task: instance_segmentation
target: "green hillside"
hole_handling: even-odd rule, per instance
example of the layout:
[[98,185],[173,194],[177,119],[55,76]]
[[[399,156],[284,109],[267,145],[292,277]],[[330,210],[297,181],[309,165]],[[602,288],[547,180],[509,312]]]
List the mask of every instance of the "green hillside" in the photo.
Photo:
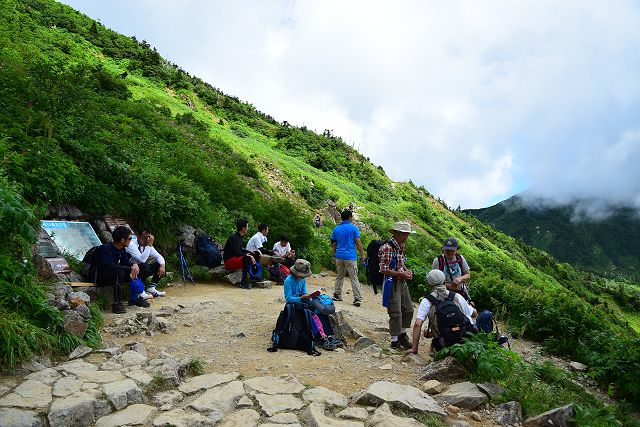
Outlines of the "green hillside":
[[622,273],[636,280],[640,279],[640,219],[636,210],[629,208],[616,208],[607,219],[599,220],[573,217],[578,202],[559,207],[548,208],[538,207],[532,208],[523,202],[521,196],[514,196],[489,208],[470,210],[466,211],[507,234],[549,253],[562,262],[567,262],[586,269],[611,275]]
[[[640,405],[640,339],[624,316],[638,312],[628,301],[638,298],[638,291],[624,283],[579,271],[467,215],[453,212],[432,197],[427,190],[412,183],[394,183],[377,167],[330,132],[322,135],[277,121],[165,61],[145,42],[122,36],[69,8],[49,0],[0,0],[0,201],[2,208],[0,230],[6,238],[0,244],[0,363],[10,365],[46,348],[67,352],[75,343],[61,336],[58,317],[38,305],[43,301],[22,289],[38,286],[28,254],[36,223],[49,203],[71,204],[92,215],[117,214],[135,224],[152,226],[167,251],[175,246],[175,228],[183,223],[203,228],[221,242],[232,232],[234,219],[245,216],[254,227],[259,222],[269,222],[272,235],[288,232],[299,255],[311,260],[314,270],[330,267],[329,225],[315,230],[311,216],[329,198],[342,207],[354,201],[363,229],[364,243],[383,235],[396,220],[409,220],[418,231],[407,244],[408,264],[416,273],[410,288],[415,297],[425,294],[425,276],[446,235],[458,237],[473,272],[472,293],[478,306],[500,313],[512,332],[543,342],[549,350],[588,364],[595,379],[628,400]],[[29,334],[6,333],[11,330],[29,330]]]

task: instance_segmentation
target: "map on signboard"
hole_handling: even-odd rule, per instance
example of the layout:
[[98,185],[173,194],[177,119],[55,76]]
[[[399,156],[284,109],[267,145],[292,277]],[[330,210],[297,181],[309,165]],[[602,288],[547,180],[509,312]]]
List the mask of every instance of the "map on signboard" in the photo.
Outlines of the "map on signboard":
[[72,255],[80,261],[89,249],[95,246],[102,244],[100,240],[89,223],[85,222],[42,220],[41,226],[53,240],[60,250],[67,254]]

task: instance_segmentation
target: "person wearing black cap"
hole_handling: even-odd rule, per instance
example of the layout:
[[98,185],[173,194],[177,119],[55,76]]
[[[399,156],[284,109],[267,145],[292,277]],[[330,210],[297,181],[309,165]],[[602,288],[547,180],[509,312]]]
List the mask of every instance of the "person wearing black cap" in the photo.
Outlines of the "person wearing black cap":
[[435,258],[432,264],[432,268],[442,271],[445,275],[445,284],[448,289],[462,295],[468,301],[472,301],[468,292],[466,283],[470,280],[470,268],[465,258],[458,253],[459,244],[456,238],[452,237],[445,238],[442,248],[443,254]]

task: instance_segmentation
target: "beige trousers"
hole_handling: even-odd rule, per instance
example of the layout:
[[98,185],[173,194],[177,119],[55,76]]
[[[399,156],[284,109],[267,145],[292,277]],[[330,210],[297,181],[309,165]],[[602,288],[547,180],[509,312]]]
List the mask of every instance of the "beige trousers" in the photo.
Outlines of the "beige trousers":
[[354,299],[357,301],[361,301],[360,284],[358,278],[357,260],[346,260],[336,259],[337,275],[334,286],[334,294],[340,296],[342,292],[343,280],[346,272],[350,278]]
[[407,283],[403,280],[396,280],[393,284],[388,308],[389,322],[389,331],[391,336],[396,336],[400,335],[402,329],[410,329],[413,316],[413,307]]

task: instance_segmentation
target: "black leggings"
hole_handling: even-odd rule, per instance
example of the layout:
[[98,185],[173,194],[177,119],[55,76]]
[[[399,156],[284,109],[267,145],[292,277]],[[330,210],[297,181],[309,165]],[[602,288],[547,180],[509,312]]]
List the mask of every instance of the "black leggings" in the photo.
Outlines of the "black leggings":
[[123,301],[123,285],[129,285],[130,281],[130,272],[123,270],[99,270],[97,273],[96,286],[113,286],[114,292],[114,303],[118,303]]
[[143,282],[146,282],[147,278],[153,276],[151,282],[157,284],[160,279],[158,272],[160,267],[160,263],[154,262],[149,264],[145,263],[139,264],[140,271],[139,276]]

